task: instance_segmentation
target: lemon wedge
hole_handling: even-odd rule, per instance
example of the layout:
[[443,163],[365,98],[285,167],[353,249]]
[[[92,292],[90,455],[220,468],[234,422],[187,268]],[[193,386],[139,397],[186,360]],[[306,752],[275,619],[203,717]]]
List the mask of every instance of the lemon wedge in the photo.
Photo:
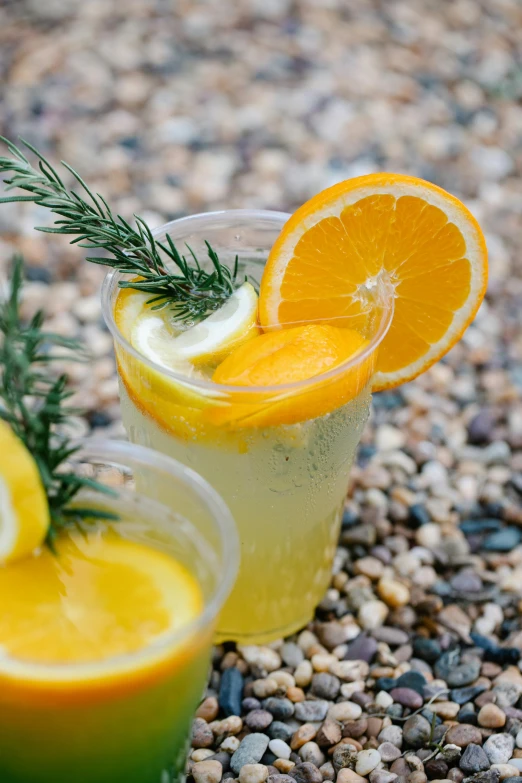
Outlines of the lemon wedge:
[[47,499],[37,466],[29,451],[7,423],[0,419],[0,566],[30,555],[34,550],[43,544],[50,525],[50,517]]
[[167,368],[181,371],[185,375],[192,375],[191,368],[207,364],[216,365],[236,348],[259,334],[260,330],[257,324],[257,293],[250,283],[246,282],[236,290],[222,306],[201,322],[178,335],[174,328],[160,312],[144,307],[134,324],[131,333],[131,343],[144,356]]

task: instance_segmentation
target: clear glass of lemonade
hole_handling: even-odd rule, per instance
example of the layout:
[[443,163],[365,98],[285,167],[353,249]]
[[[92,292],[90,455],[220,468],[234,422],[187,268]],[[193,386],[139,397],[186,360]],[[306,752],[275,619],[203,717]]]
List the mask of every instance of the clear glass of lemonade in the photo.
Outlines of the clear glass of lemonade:
[[[192,375],[160,365],[136,350],[118,326],[121,272],[110,272],[106,279],[102,295],[105,319],[114,338],[120,380],[123,421],[130,440],[169,455],[200,473],[224,498],[240,531],[241,557],[239,576],[218,620],[218,639],[249,643],[265,643],[295,631],[309,621],[328,584],[347,488],[349,471],[370,407],[370,390],[377,349],[391,323],[393,297],[379,284],[374,291],[368,290],[367,317],[361,330],[367,346],[350,360],[323,375],[293,383],[269,387],[219,385],[200,373]],[[258,284],[270,250],[289,215],[266,211],[234,210],[190,216],[170,223],[154,231],[159,242],[168,234],[182,253],[188,245],[202,263],[207,256],[205,242],[209,242],[224,263],[232,265],[237,254],[241,270]],[[167,496],[157,496],[161,502],[169,503]],[[146,294],[131,292],[142,300]]]
[[[217,614],[236,577],[239,547],[232,516],[218,494],[192,471],[161,454],[125,442],[88,441],[74,458],[76,469],[108,485],[112,494],[84,490],[74,501],[77,506],[97,510],[99,517],[60,533],[52,550],[46,546],[30,557],[0,568],[0,780],[5,783],[171,783],[182,776],[192,715],[204,690]],[[107,511],[118,516],[116,521],[107,520]],[[160,499],[168,494],[168,508]]]

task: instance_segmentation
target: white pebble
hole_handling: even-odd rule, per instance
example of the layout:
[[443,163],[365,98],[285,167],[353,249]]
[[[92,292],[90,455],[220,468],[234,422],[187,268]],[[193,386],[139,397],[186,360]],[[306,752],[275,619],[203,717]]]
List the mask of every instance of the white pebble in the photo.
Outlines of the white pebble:
[[270,750],[277,758],[282,759],[289,759],[291,754],[291,749],[287,743],[280,739],[274,739],[270,741],[268,746]]
[[219,783],[222,777],[223,771],[221,763],[215,760],[213,761],[203,761],[196,763],[192,769],[192,773],[195,783]]
[[375,702],[381,706],[385,709],[393,704],[393,699],[390,694],[385,691],[380,691],[375,698]]
[[226,751],[230,753],[233,753],[239,748],[240,742],[239,738],[235,736],[229,736],[223,740],[220,746],[220,750]]
[[276,671],[271,673],[270,678],[276,682],[280,686],[287,689],[295,686],[295,680],[293,676],[288,672],[282,670],[280,671]]
[[334,720],[342,721],[356,720],[362,715],[362,708],[354,702],[347,701],[334,704],[328,709],[328,717]]
[[326,653],[317,653],[311,657],[311,661],[314,671],[319,672],[328,672],[332,664],[338,663],[336,656]]
[[375,749],[362,750],[358,755],[355,769],[358,774],[362,776],[366,776],[378,766],[381,761],[380,753]]
[[240,783],[264,783],[268,776],[268,770],[266,766],[262,764],[245,764],[241,769],[239,773],[239,779]]
[[436,547],[439,545],[441,538],[441,530],[438,524],[434,523],[427,523],[419,528],[416,533],[416,540],[419,545],[431,549]]
[[298,665],[294,672],[294,677],[296,685],[301,688],[306,687],[309,685],[312,679],[313,672],[313,668],[311,663],[309,660],[305,660],[298,664]]
[[318,643],[317,637],[311,631],[305,630],[300,633],[297,641],[298,645],[303,651],[306,654],[309,649],[314,645]]
[[374,630],[383,624],[388,614],[389,610],[384,602],[377,600],[370,600],[361,607],[358,614],[359,621],[364,630]]
[[258,698],[263,699],[273,695],[278,691],[279,686],[276,680],[270,677],[266,679],[259,679],[254,681],[252,686],[254,694]]
[[280,669],[282,663],[281,658],[277,652],[269,647],[250,645],[238,647],[238,651],[249,665],[255,665],[264,670],[271,672]]
[[522,758],[510,758],[507,763],[515,767],[520,771],[522,771]]

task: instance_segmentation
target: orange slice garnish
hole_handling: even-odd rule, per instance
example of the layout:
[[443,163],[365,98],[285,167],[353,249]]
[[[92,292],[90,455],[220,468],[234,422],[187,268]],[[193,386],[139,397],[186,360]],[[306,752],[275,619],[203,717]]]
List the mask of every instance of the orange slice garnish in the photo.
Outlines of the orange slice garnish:
[[443,356],[455,344],[474,317],[483,298],[487,283],[487,252],[484,237],[475,219],[463,204],[440,188],[420,179],[396,174],[380,173],[357,178],[340,183],[320,193],[297,210],[285,225],[271,252],[262,278],[259,302],[260,322],[265,331],[305,322],[317,322],[363,330],[367,317],[367,291],[383,280],[390,282],[394,292],[394,315],[390,328],[379,349],[373,390],[389,388],[414,378]]

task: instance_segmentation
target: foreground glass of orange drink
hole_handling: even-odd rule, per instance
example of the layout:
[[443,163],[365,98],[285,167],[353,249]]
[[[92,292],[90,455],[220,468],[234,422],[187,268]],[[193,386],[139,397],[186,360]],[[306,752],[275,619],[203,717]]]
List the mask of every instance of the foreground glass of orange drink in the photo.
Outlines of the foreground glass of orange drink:
[[[328,584],[348,482],[349,471],[370,407],[370,390],[377,348],[389,327],[393,303],[384,284],[368,291],[365,313],[357,322],[362,350],[333,371],[311,379],[276,385],[236,386],[214,382],[211,377],[217,359],[210,354],[207,366],[190,367],[162,361],[152,337],[140,352],[132,328],[148,295],[118,288],[120,273],[109,273],[103,291],[104,315],[114,336],[119,372],[123,422],[130,440],[167,454],[200,473],[224,498],[237,524],[242,548],[239,576],[219,618],[217,639],[259,644],[292,633],[309,621]],[[207,240],[224,262],[232,264],[237,253],[244,272],[257,288],[269,252],[289,216],[284,213],[237,211],[197,215],[172,222],[154,233],[159,242],[168,234],[180,249],[187,245],[204,261]],[[339,326],[350,327],[353,318],[339,319]],[[162,312],[150,315],[159,323]],[[168,504],[168,496],[158,498]]]
[[[77,470],[111,487],[112,495],[84,491],[74,500],[78,506],[100,509],[100,519],[61,532],[52,549],[45,547],[30,556],[0,568],[0,780],[5,783],[165,783],[181,778],[191,719],[205,686],[216,617],[236,575],[239,545],[230,513],[217,493],[195,473],[165,456],[125,442],[93,441],[74,456]],[[115,522],[102,518],[106,511],[119,517]],[[169,507],[159,500],[168,487]]]

